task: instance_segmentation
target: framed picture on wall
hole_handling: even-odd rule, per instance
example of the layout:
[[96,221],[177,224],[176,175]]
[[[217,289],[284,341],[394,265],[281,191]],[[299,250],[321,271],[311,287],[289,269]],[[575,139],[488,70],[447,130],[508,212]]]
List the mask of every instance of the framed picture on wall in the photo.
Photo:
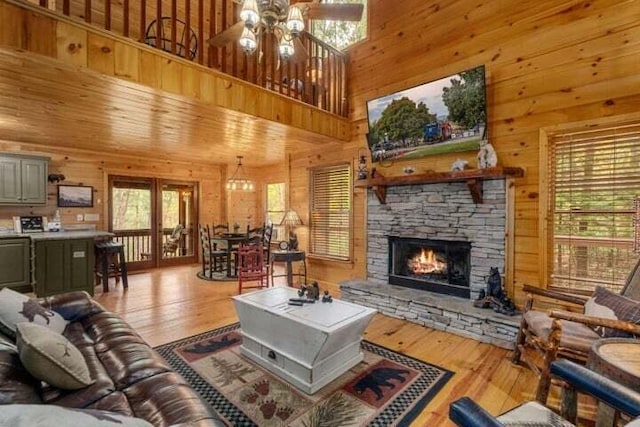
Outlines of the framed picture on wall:
[[58,185],[57,202],[57,207],[93,207],[93,187],[89,186],[84,186]]

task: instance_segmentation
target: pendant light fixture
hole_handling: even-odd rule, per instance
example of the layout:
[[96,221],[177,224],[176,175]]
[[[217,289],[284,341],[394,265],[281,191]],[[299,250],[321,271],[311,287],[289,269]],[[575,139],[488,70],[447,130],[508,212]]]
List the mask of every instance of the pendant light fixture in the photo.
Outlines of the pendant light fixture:
[[253,183],[247,178],[245,172],[243,168],[242,163],[243,156],[237,156],[238,161],[236,169],[233,174],[231,178],[227,180],[226,189],[229,191],[253,191],[254,187]]

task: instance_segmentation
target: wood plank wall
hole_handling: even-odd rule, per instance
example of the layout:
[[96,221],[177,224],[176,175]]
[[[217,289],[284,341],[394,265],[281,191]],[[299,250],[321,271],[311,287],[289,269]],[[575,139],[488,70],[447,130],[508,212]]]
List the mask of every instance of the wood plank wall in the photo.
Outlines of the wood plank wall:
[[[524,167],[525,177],[515,181],[515,277],[516,301],[522,303],[522,284],[542,286],[539,276],[539,254],[543,249],[538,240],[538,217],[545,212],[539,208],[539,178],[538,155],[540,128],[631,113],[638,110],[640,100],[640,1],[578,0],[507,0],[499,2],[404,0],[400,2],[369,1],[369,39],[350,49],[350,117],[354,126],[352,138],[343,155],[318,152],[294,154],[294,165],[301,168],[334,161],[338,157],[354,160],[356,146],[364,147],[367,129],[365,101],[484,64],[487,71],[489,135],[501,165]],[[365,251],[362,227],[356,224],[355,265],[345,271],[343,264],[311,264],[312,275],[335,283],[364,272]],[[457,157],[469,160],[472,167],[476,165],[475,152],[429,157],[420,160],[397,162],[389,168],[378,168],[384,175],[400,175],[403,166],[412,165],[420,169],[447,170]],[[299,178],[293,191],[301,208],[307,205],[305,180]],[[356,222],[363,221],[364,198],[357,196],[355,200]]]
[[[12,216],[37,215],[52,217],[56,209],[60,209],[62,225],[95,224],[98,229],[108,229],[108,213],[107,174],[117,175],[155,177],[198,182],[200,194],[198,209],[202,223],[221,222],[226,218],[223,201],[225,194],[221,191],[225,179],[224,168],[204,164],[164,161],[106,154],[102,153],[98,156],[94,153],[78,150],[45,147],[8,141],[0,141],[0,152],[6,152],[50,157],[49,174],[63,174],[66,178],[63,184],[76,185],[86,185],[94,187],[94,208],[57,208],[57,184],[48,184],[48,196],[46,206],[23,207],[11,206],[0,206],[0,220],[10,219]],[[85,223],[76,221],[77,214],[96,213],[100,215],[99,221]]]
[[52,13],[43,8],[28,9],[0,0],[0,44],[52,57],[69,64],[75,65],[172,93],[196,98],[203,102],[297,128],[307,130],[341,140],[349,140],[350,124],[346,119],[322,111],[295,100],[261,88],[257,86],[132,41]]

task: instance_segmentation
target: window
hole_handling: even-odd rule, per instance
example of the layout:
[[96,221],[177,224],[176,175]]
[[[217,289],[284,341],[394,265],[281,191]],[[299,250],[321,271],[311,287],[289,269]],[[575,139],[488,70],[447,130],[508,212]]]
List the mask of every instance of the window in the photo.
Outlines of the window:
[[363,39],[367,36],[367,0],[324,0],[323,3],[353,3],[364,4],[364,12],[361,20],[357,22],[349,21],[313,20],[311,26],[311,32],[314,36],[336,48],[342,50],[351,45]]
[[576,132],[567,132],[550,135],[548,150],[548,178],[549,210],[547,218],[547,272],[549,281],[553,287],[581,291],[592,291],[596,285],[602,285],[614,291],[620,291],[638,255],[633,253],[634,240],[638,239],[636,208],[640,191],[640,124],[627,125]]
[[285,183],[273,183],[267,184],[266,199],[266,218],[274,225],[272,237],[272,241],[286,240],[288,237],[285,236],[285,227],[279,225],[283,218],[285,211]]
[[350,260],[351,224],[351,173],[350,164],[319,168],[311,170],[310,230],[311,234],[311,253],[318,256],[344,260]]

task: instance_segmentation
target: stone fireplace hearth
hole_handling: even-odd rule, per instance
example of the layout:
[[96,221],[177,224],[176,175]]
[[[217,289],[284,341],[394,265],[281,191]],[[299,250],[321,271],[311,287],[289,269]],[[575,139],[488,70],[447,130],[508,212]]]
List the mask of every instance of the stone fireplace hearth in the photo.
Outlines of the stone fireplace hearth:
[[[490,267],[497,267],[504,276],[507,250],[506,228],[507,194],[507,181],[504,177],[497,179],[489,179],[482,182],[482,196],[479,203],[467,182],[434,182],[385,186],[384,204],[373,189],[368,191],[367,204],[367,280],[352,280],[341,284],[341,298],[375,308],[384,314],[454,333],[507,348],[512,348],[519,323],[519,317],[512,317],[473,307],[472,301],[478,297],[479,291],[485,289]],[[392,254],[392,249],[398,242],[409,243],[399,254],[397,248]]]

